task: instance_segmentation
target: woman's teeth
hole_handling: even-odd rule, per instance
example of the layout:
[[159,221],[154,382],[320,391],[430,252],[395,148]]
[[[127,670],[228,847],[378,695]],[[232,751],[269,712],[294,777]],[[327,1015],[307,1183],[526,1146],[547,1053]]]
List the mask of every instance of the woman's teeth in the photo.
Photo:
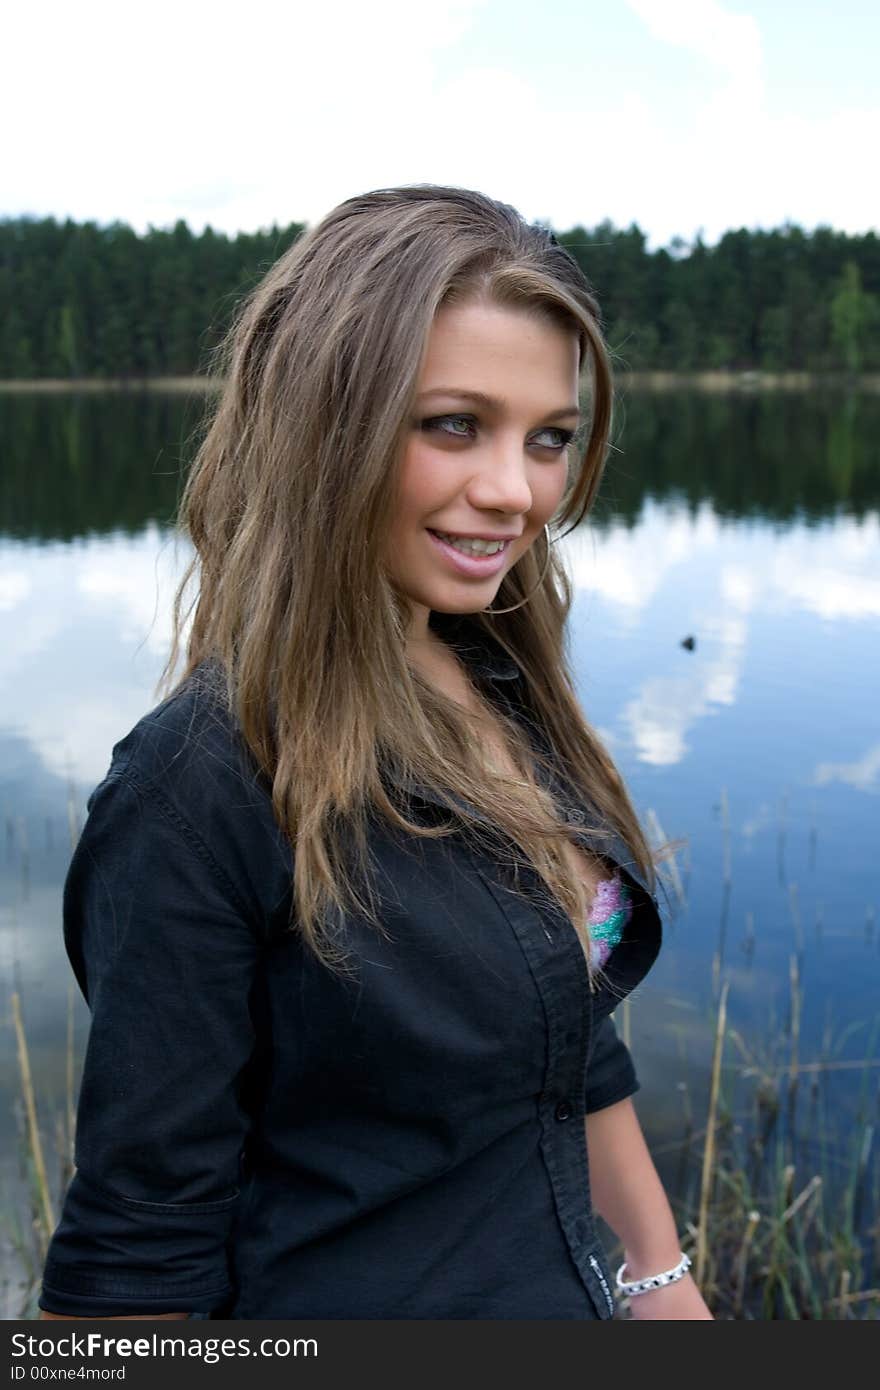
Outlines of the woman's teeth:
[[506,541],[488,541],[480,539],[471,539],[457,538],[447,533],[435,531],[435,535],[463,553],[478,555],[492,555],[503,549],[507,543]]

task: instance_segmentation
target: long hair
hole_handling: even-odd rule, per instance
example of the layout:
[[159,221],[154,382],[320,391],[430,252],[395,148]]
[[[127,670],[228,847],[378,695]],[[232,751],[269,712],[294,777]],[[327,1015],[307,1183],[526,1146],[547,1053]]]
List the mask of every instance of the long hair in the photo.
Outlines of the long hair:
[[[473,190],[425,184],[377,190],[347,199],[299,236],[242,304],[214,362],[219,388],[182,495],[178,523],[195,550],[174,598],[172,648],[158,687],[171,694],[204,663],[223,674],[223,697],[271,791],[274,814],[294,850],[291,924],[328,968],[344,966],[347,953],[333,915],[356,910],[383,932],[369,873],[368,824],[374,814],[409,835],[435,839],[468,827],[461,800],[479,809],[500,832],[492,850],[517,846],[575,925],[584,923],[589,907],[584,882],[568,865],[561,842],[572,834],[535,776],[537,755],[514,720],[498,715],[522,781],[491,774],[480,754],[479,719],[424,680],[406,659],[406,607],[380,562],[429,335],[438,308],[478,300],[526,311],[576,334],[588,414],[570,458],[566,490],[553,523],[575,527],[588,515],[602,478],[612,414],[612,380],[595,298],[577,263],[546,229],[527,223],[514,208]],[[597,845],[604,831],[622,836],[654,892],[654,860],[623,781],[577,700],[564,646],[572,585],[553,550],[541,585],[547,547],[539,540],[504,577],[494,603],[503,608],[532,596],[510,615],[473,614],[473,619],[520,665],[531,709],[570,779],[600,812]],[[452,799],[446,825],[412,821],[384,777],[388,766]],[[185,623],[191,618],[184,668],[174,683]],[[197,593],[184,612],[184,595],[194,579]]]

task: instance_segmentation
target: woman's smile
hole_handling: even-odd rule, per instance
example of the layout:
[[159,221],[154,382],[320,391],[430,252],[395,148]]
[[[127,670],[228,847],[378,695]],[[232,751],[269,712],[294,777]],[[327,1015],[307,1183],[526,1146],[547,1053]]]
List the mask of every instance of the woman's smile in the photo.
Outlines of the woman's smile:
[[459,573],[476,578],[484,578],[496,575],[505,566],[507,553],[511,545],[511,541],[497,542],[500,547],[495,553],[482,554],[472,553],[453,544],[428,527],[427,533],[440,560]]

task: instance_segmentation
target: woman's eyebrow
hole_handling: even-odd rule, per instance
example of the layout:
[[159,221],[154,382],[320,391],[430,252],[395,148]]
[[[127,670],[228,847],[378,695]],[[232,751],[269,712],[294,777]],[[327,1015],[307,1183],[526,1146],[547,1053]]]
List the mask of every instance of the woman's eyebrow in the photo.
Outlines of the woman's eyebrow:
[[[508,408],[508,403],[502,399],[496,398],[476,390],[441,386],[421,393],[419,399],[434,395],[452,396],[469,400],[481,405],[487,409],[501,412]],[[581,413],[578,405],[571,405],[547,412],[543,418],[549,419],[564,418],[575,418],[580,419]]]

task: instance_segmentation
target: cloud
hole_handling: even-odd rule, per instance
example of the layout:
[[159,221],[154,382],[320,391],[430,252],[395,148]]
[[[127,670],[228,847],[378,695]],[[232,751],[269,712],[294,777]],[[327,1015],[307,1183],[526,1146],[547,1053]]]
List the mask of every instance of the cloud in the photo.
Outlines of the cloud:
[[[645,508],[639,525],[633,529],[615,521],[601,532],[586,524],[564,541],[565,562],[577,588],[598,595],[618,607],[620,620],[631,627],[639,623],[641,612],[652,600],[672,569],[689,561],[697,550],[710,551],[717,545],[721,524],[709,505],[701,506],[694,516],[677,506],[654,508],[649,504]],[[649,565],[644,562],[646,546],[651,558]]]
[[0,610],[10,610],[16,607],[26,598],[30,591],[31,583],[30,577],[22,570],[11,570],[0,571]]
[[0,646],[0,696],[20,680],[22,674],[39,654],[48,648],[63,625],[63,614],[60,599],[45,601],[45,583],[41,583],[36,554],[16,542],[0,544],[0,561],[4,551],[9,560],[0,565],[0,609],[15,614],[13,620],[5,619],[6,632]]
[[743,665],[745,632],[737,623],[726,622],[719,633],[720,649],[714,657],[697,660],[686,674],[658,676],[647,680],[642,684],[637,695],[624,706],[621,716],[638,760],[655,766],[667,766],[680,762],[688,751],[687,737],[691,728],[701,720],[735,703]]
[[[654,112],[655,137],[665,146],[666,206],[673,209],[677,227],[656,208],[651,227],[654,242],[667,241],[678,231],[688,236],[699,227],[711,242],[731,226],[779,226],[789,220],[810,227],[825,223],[855,234],[877,226],[876,200],[864,173],[866,154],[880,143],[880,106],[847,106],[845,85],[836,88],[837,110],[817,118],[807,107],[774,114],[769,108],[761,29],[754,16],[725,8],[714,0],[626,0],[657,43],[688,51],[703,64],[708,96],[696,84],[689,108],[669,116],[659,106]],[[768,75],[770,82],[783,73],[776,69]]]
[[795,603],[828,620],[880,618],[880,579],[843,573],[826,566],[813,571],[787,574],[780,562],[778,567],[780,572],[776,577],[779,590]]
[[100,608],[114,620],[119,639],[126,643],[143,644],[156,655],[166,655],[170,647],[173,590],[189,558],[189,547],[175,546],[172,539],[161,534],[157,525],[148,525],[134,543],[127,537],[107,538],[91,546],[75,580],[77,590],[90,606]]
[[880,788],[880,742],[867,750],[860,760],[848,763],[823,762],[817,765],[812,780],[815,785],[826,785],[833,782],[843,782],[861,791],[872,791]]
[[[615,524],[602,531],[585,525],[565,541],[565,560],[576,587],[586,595],[597,594],[619,610],[619,621],[634,626],[677,568],[710,564],[712,590],[707,590],[706,618],[699,618],[699,631],[732,646],[745,644],[744,617],[759,607],[793,611],[804,610],[822,618],[861,621],[880,617],[880,581],[876,576],[876,557],[880,550],[880,513],[870,512],[862,518],[843,517],[813,528],[792,527],[767,544],[761,529],[750,534],[724,524],[706,502],[693,514],[679,504],[661,504],[648,500],[636,528]],[[723,631],[725,621],[735,622],[732,631]],[[687,620],[692,627],[696,620],[692,614]]]
[[[0,118],[20,134],[4,148],[4,185],[21,210],[45,208],[47,195],[59,211],[108,221],[123,216],[139,227],[168,224],[181,216],[233,230],[301,219],[313,221],[345,196],[401,178],[417,179],[441,148],[442,128],[436,121],[427,151],[421,122],[406,115],[424,110],[425,93],[444,82],[435,65],[466,34],[486,0],[438,0],[428,8],[397,0],[338,0],[332,5],[276,5],[273,0],[252,0],[245,10],[227,0],[211,5],[154,0],[148,13],[108,0],[84,0],[81,4],[15,8],[12,40],[18,52],[39,54],[39,91],[49,98],[33,102],[36,61],[6,68]],[[48,18],[51,22],[51,43],[44,41]]]
[[173,588],[190,555],[188,545],[177,545],[153,523],[136,536],[118,535],[90,538],[87,542],[30,547],[14,542],[0,544],[0,575],[14,575],[16,600],[11,640],[0,644],[0,706],[14,710],[14,732],[30,743],[46,769],[64,780],[69,776],[82,785],[93,786],[106,771],[111,747],[154,702],[153,688],[169,650]]
[[731,83],[738,89],[760,90],[763,85],[763,56],[760,30],[756,20],[751,15],[729,11],[713,0],[627,0],[628,6],[646,25],[654,37],[663,42],[686,49],[726,73]]

